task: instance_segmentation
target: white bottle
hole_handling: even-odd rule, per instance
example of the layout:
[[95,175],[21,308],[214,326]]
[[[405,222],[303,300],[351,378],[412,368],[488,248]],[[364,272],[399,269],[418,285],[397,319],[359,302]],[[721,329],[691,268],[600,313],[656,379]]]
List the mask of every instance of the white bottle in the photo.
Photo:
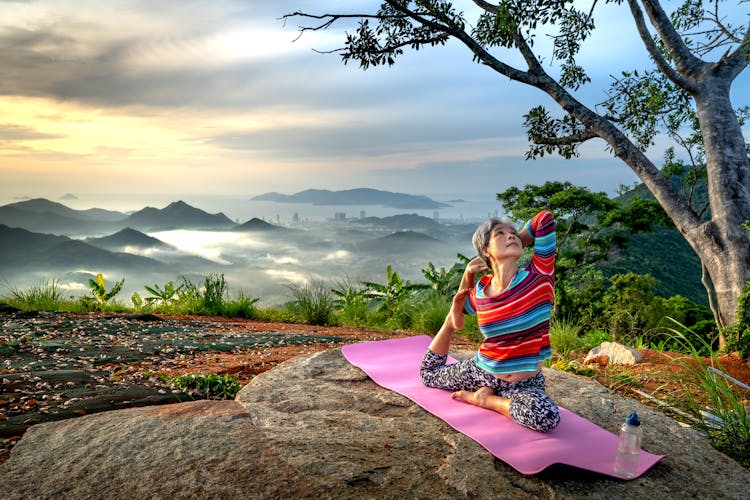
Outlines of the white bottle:
[[633,411],[621,428],[619,436],[617,452],[614,467],[614,472],[619,475],[625,478],[632,478],[636,476],[639,455],[641,447],[642,431],[637,413]]

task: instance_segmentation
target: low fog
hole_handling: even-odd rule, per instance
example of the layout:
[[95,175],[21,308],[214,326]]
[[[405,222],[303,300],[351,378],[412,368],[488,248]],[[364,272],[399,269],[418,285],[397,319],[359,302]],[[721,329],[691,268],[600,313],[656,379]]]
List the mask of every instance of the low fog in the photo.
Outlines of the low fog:
[[[426,283],[421,271],[431,262],[438,268],[449,268],[457,261],[456,254],[472,255],[471,236],[476,226],[472,224],[435,224],[429,228],[397,230],[355,220],[312,223],[305,226],[258,231],[179,229],[141,232],[166,244],[148,246],[138,245],[108,246],[106,250],[145,258],[131,265],[84,257],[79,261],[92,263],[87,265],[67,265],[63,256],[46,266],[37,264],[32,268],[17,267],[3,270],[0,279],[4,296],[12,289],[22,290],[55,280],[66,296],[78,297],[88,294],[88,279],[102,272],[108,288],[118,280],[125,278],[123,289],[115,299],[130,307],[132,293],[137,292],[144,298],[150,296],[143,285],[163,287],[169,281],[179,284],[182,276],[199,285],[209,274],[223,274],[229,287],[229,296],[234,297],[241,293],[259,300],[258,305],[264,307],[277,306],[291,300],[290,285],[303,285],[313,282],[323,282],[331,288],[338,288],[341,283],[356,284],[363,281],[386,282],[386,267],[390,264],[403,278],[413,282]],[[98,246],[85,235],[76,234],[74,239]]]

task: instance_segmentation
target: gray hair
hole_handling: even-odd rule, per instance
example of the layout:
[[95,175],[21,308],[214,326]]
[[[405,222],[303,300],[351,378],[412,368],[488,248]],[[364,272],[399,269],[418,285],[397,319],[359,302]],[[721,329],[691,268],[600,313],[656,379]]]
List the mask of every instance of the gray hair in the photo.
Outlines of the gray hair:
[[476,230],[473,236],[472,241],[474,247],[477,253],[487,265],[491,269],[491,265],[488,258],[484,255],[484,251],[489,243],[491,231],[497,224],[504,224],[509,226],[514,230],[516,230],[515,223],[507,217],[490,217],[481,224]]

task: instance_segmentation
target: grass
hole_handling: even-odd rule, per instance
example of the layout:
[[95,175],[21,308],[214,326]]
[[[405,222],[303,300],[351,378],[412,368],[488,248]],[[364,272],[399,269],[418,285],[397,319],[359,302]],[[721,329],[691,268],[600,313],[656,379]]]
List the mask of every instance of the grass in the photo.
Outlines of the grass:
[[321,281],[313,281],[302,285],[292,284],[288,286],[293,299],[287,306],[292,315],[297,318],[303,323],[323,326],[335,324],[335,302],[334,297],[329,288]]
[[711,368],[723,371],[715,352],[708,356],[709,362],[704,361],[705,357],[700,354],[706,350],[706,345],[695,346],[691,339],[697,339],[696,335],[684,335],[689,329],[677,322],[677,327],[670,330],[676,342],[680,343],[689,356],[677,359],[685,373],[680,379],[687,386],[684,403],[693,418],[693,425],[706,434],[714,447],[737,461],[746,468],[750,468],[750,410],[745,406],[746,402],[736,386]]
[[24,290],[19,289],[11,285],[6,285],[10,294],[8,301],[9,304],[22,309],[41,310],[46,310],[50,311],[61,310],[66,302],[64,298],[63,293],[56,280],[49,280],[32,286]]
[[550,342],[553,350],[558,356],[566,359],[586,348],[586,341],[580,335],[580,327],[577,323],[563,319],[553,319],[550,324]]

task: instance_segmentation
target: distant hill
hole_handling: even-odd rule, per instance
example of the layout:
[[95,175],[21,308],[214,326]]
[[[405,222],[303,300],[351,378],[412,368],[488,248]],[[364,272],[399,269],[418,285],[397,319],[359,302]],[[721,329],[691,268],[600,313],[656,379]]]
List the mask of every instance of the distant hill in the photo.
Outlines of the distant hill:
[[99,209],[79,210],[74,210],[61,204],[44,199],[34,199],[0,206],[0,224],[4,224],[10,227],[19,227],[35,232],[43,233],[66,234],[87,233],[110,230],[118,221],[126,219],[126,214]]
[[128,247],[142,249],[165,249],[176,250],[174,247],[156,238],[154,238],[132,228],[126,228],[116,233],[108,236],[97,238],[85,238],[85,242],[97,247],[113,251],[117,251]]
[[176,201],[161,209],[147,207],[130,215],[125,221],[128,226],[141,229],[201,228],[229,228],[236,224],[222,213],[211,214],[191,206],[182,201]]
[[[445,246],[443,242],[435,238],[419,232],[407,230],[408,231],[401,231],[385,236],[368,240],[356,245],[359,250],[364,252],[382,254],[394,254],[394,260],[397,260],[398,254],[411,253],[423,253],[428,256],[430,250],[438,247]],[[425,263],[429,260],[426,256]]]
[[0,268],[13,270],[26,269],[38,271],[51,270],[67,270],[73,268],[109,268],[151,270],[160,268],[164,264],[153,259],[101,249],[79,240],[74,240],[67,237],[35,233],[22,229],[0,225]]
[[621,251],[611,260],[598,266],[607,275],[622,273],[650,274],[659,281],[656,292],[659,296],[667,297],[681,295],[698,304],[708,305],[706,292],[701,282],[701,265],[698,257],[679,232],[675,229],[659,227],[652,233],[636,235],[632,237],[629,247]]
[[256,201],[270,201],[284,203],[298,203],[318,205],[355,205],[359,206],[378,205],[401,209],[436,209],[451,206],[445,203],[437,202],[426,196],[397,193],[366,188],[358,188],[347,190],[336,191],[313,189],[306,190],[290,195],[286,195],[276,192],[268,193],[251,198]]
[[32,255],[28,255],[28,264],[33,264],[35,268],[44,267],[55,269],[68,269],[78,267],[101,269],[117,269],[130,271],[139,270],[160,270],[165,264],[153,259],[121,252],[113,252],[96,247],[79,240],[69,240]]
[[21,258],[24,256],[46,250],[51,247],[70,240],[68,237],[49,234],[43,234],[32,232],[19,228],[12,228],[0,223],[0,259],[4,260]]
[[382,217],[367,217],[359,219],[351,219],[350,223],[354,225],[368,225],[386,228],[396,231],[410,230],[431,231],[429,230],[437,231],[442,229],[443,225],[433,219],[415,214],[399,214],[394,216]]
[[252,219],[242,224],[235,226],[234,229],[240,231],[283,231],[288,229],[267,222],[258,218],[252,218]]
[[104,222],[113,222],[120,221],[126,218],[127,214],[119,212],[95,208],[84,210],[78,210],[72,209],[60,203],[55,202],[42,198],[33,199],[9,204],[3,207],[13,207],[22,211],[43,214],[53,214],[74,219]]
[[[622,273],[650,274],[659,281],[656,294],[667,297],[679,294],[699,304],[708,305],[707,295],[701,281],[701,265],[698,257],[684,238],[674,226],[668,227],[657,227],[654,232],[632,236],[629,247],[619,252],[610,260],[597,266],[607,275]],[[634,196],[652,200],[654,195],[641,183],[614,199],[619,202],[628,203]],[[703,207],[707,200],[707,191],[704,184],[699,184],[696,189],[693,199],[693,206],[699,209]],[[671,178],[671,183],[676,187],[679,183],[679,179]]]

